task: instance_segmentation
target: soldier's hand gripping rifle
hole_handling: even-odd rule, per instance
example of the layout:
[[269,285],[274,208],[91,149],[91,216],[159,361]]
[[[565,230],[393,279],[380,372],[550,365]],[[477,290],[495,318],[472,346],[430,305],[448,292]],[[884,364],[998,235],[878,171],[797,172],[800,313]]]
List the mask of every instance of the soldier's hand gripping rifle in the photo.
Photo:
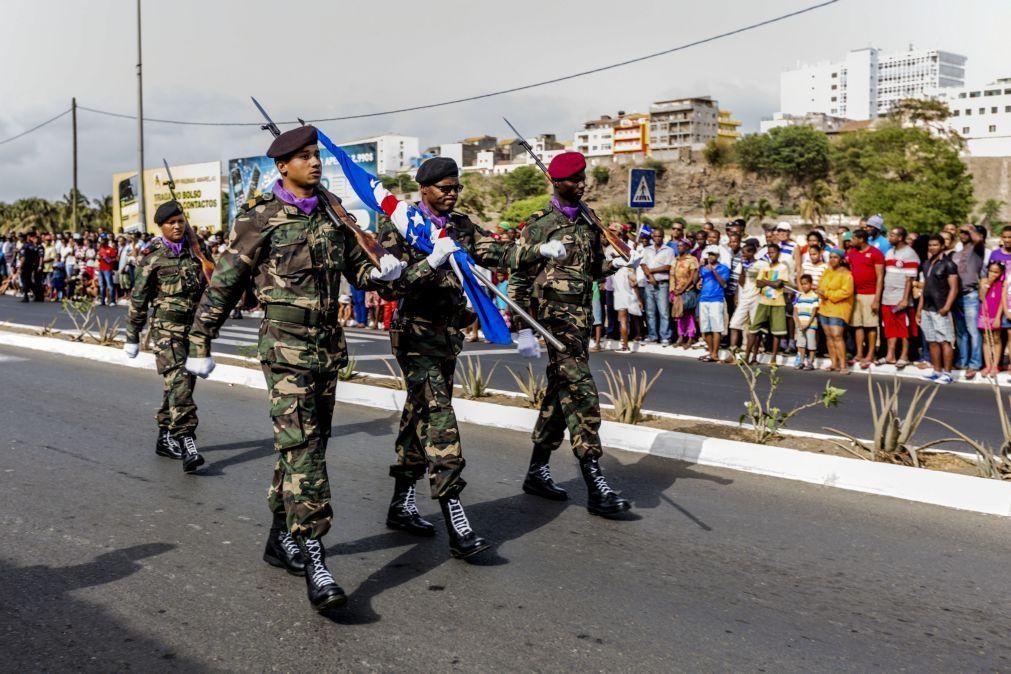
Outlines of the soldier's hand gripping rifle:
[[200,240],[193,229],[186,215],[181,203],[178,199],[174,190],[175,184],[172,174],[167,161],[163,157],[163,163],[167,176],[166,185],[168,188],[172,199],[178,203],[183,211],[183,215],[185,226],[184,234],[187,240],[188,246],[195,259],[199,260],[201,265],[202,271],[207,280],[210,281],[214,268],[214,264],[206,255],[200,244]]
[[[361,247],[376,268],[380,268],[380,259],[389,253],[375,238],[372,234],[362,229],[351,214],[344,208],[336,196],[317,185],[316,191],[327,215],[334,225],[342,225],[352,232]],[[279,136],[281,132],[265,110],[255,98],[251,97],[254,104],[267,121],[261,128],[268,131],[275,137]]]
[[[579,207],[581,213],[586,220],[598,228],[605,239],[618,255],[627,261],[631,259],[632,252],[628,245],[616,234],[608,229],[585,203],[580,200]],[[542,171],[549,181],[553,182],[547,168],[534,151],[532,147],[509,120],[503,117],[505,122],[513,132],[521,145],[533,159],[538,168]]]

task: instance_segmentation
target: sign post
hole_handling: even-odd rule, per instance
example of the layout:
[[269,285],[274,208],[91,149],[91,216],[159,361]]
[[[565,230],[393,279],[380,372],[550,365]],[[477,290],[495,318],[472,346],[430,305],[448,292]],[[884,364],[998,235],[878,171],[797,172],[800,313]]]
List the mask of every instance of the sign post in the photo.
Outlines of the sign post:
[[629,168],[628,206],[636,210],[639,227],[634,241],[637,245],[642,231],[642,210],[654,208],[656,199],[656,169],[638,168]]

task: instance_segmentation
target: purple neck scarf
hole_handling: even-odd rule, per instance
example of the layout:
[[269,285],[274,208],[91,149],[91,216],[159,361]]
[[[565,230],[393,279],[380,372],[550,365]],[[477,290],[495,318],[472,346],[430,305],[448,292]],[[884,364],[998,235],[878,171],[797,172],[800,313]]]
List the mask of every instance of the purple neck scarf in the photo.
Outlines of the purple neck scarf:
[[166,247],[175,255],[178,256],[181,254],[185,243],[185,239],[184,239],[177,243],[173,243],[163,236],[161,238]]
[[441,228],[445,228],[448,220],[448,216],[441,216],[437,214],[423,201],[419,201],[419,208],[428,218],[432,222]]
[[576,219],[580,212],[580,206],[563,206],[557,198],[553,196],[550,203],[557,210],[567,217],[571,221]]
[[279,199],[285,203],[296,207],[306,216],[310,215],[316,208],[318,204],[318,197],[314,196],[306,198],[297,197],[292,193],[284,188],[280,178],[275,183],[272,190],[274,195]]

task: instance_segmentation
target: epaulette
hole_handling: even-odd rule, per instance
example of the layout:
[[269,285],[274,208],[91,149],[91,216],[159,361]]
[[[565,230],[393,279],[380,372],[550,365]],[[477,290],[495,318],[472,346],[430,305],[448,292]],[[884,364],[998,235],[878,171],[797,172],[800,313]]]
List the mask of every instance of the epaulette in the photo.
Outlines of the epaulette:
[[274,195],[272,191],[265,191],[267,192],[262,192],[256,196],[251,198],[246,201],[241,210],[246,211],[253,209],[256,206],[274,200]]

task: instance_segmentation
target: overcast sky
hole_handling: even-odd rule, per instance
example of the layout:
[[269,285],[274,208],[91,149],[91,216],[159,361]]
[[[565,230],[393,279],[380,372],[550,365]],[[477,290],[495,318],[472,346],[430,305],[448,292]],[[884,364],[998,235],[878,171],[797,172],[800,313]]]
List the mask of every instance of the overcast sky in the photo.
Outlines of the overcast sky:
[[[519,85],[659,51],[810,5],[818,0],[727,0],[717,3],[677,0],[635,2],[514,0],[508,2],[461,0],[342,2],[331,0],[284,2],[263,0],[144,0],[143,11],[145,117],[209,121],[257,121],[248,97],[254,94],[277,119],[330,117],[433,102]],[[390,131],[419,136],[424,147],[483,133],[506,138],[503,113],[529,135],[551,131],[568,140],[581,121],[620,109],[645,112],[653,99],[710,94],[753,130],[778,108],[779,72],[802,62],[837,60],[849,50],[868,46],[897,51],[913,44],[967,55],[967,78],[972,84],[1011,74],[1011,2],[999,0],[840,0],[837,4],[773,26],[623,68],[525,92],[421,112],[320,125],[337,142]],[[135,0],[1,0],[0,11],[0,141],[68,108],[73,95],[80,105],[129,114],[137,112]],[[27,196],[59,197],[71,184],[71,128],[68,116],[24,138],[0,146],[0,202]],[[173,164],[263,154],[270,137],[256,128],[206,128],[146,123],[146,167],[159,166],[164,155]],[[79,116],[80,190],[90,197],[111,193],[111,173],[137,167],[137,123],[80,111]]]

